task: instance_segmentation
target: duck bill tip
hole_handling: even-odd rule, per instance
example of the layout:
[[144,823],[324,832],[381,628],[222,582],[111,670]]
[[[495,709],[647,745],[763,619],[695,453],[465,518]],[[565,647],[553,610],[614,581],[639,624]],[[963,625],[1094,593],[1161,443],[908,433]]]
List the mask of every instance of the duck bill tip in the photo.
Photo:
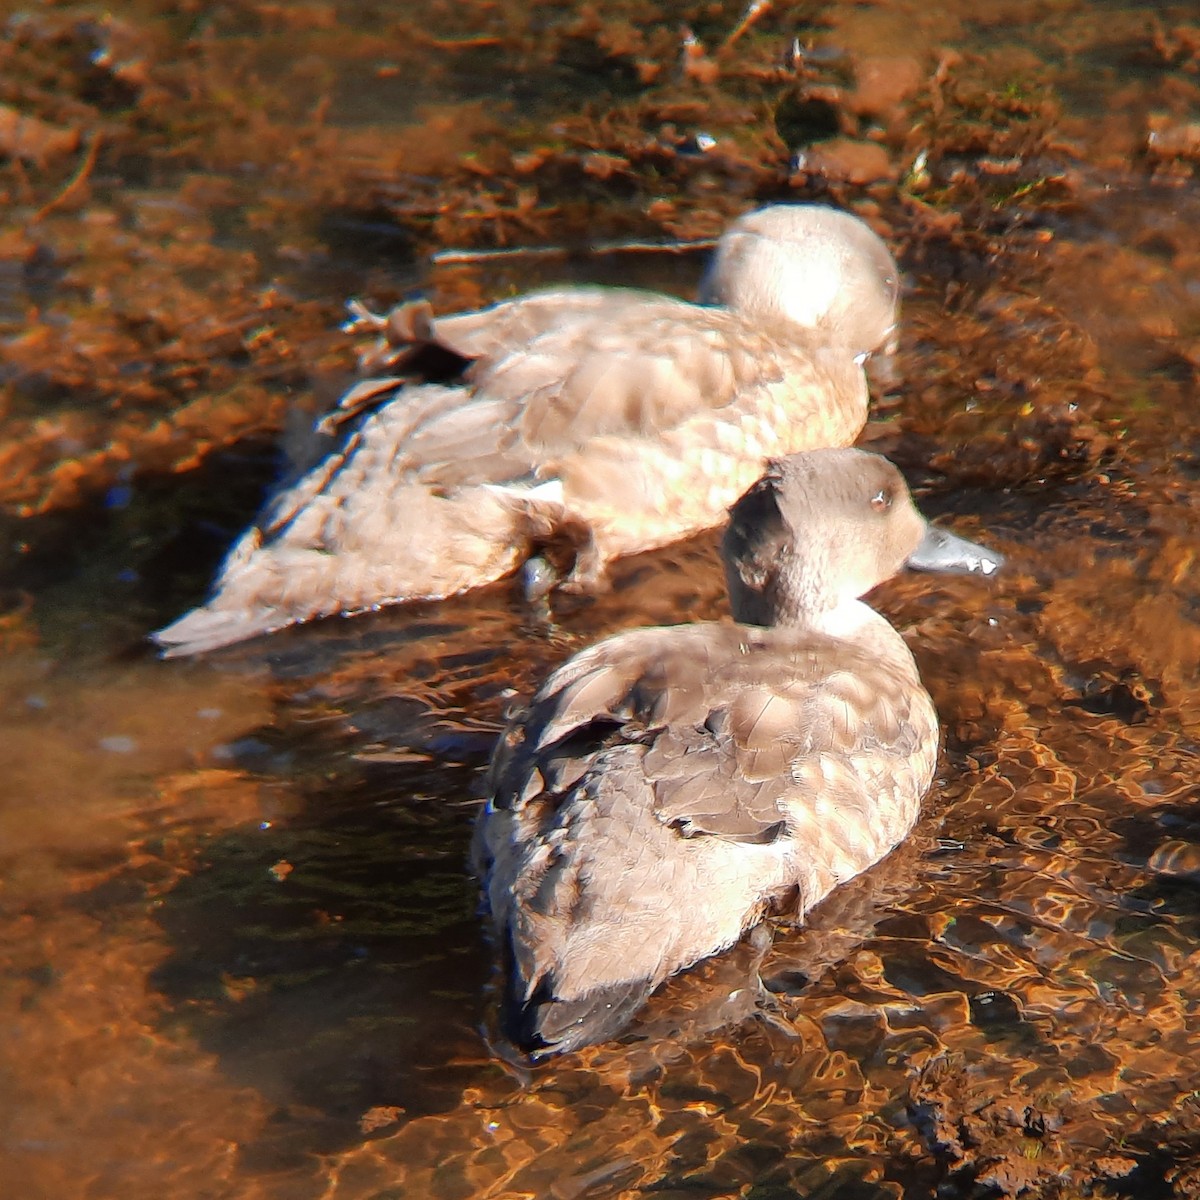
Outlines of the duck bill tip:
[[1004,555],[932,525],[927,525],[924,538],[908,560],[908,566],[918,570],[945,573],[976,574],[990,577],[999,571],[1005,564]]

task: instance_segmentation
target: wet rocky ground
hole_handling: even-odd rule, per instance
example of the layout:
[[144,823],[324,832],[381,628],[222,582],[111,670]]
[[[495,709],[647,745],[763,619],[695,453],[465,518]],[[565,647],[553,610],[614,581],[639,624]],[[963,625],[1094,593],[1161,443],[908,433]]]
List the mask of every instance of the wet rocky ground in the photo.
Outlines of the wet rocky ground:
[[[754,1197],[1194,1196],[1200,1188],[1200,741],[1200,446],[1195,409],[1200,346],[1200,27],[1193,7],[1047,0],[839,5],[687,3],[129,3],[112,12],[66,4],[0,4],[0,1020],[0,1161],[15,1198]],[[504,711],[547,669],[602,633],[725,612],[712,536],[625,564],[611,594],[559,603],[552,626],[532,618],[503,586],[446,603],[321,623],[194,662],[159,663],[143,636],[198,600],[224,549],[353,373],[356,347],[337,329],[350,295],[383,306],[422,288],[439,310],[474,305],[547,281],[634,282],[688,294],[703,262],[694,248],[747,206],[791,197],[851,206],[890,240],[907,274],[898,380],[879,388],[865,441],[899,461],[930,514],[1005,551],[1011,567],[995,581],[901,578],[875,597],[909,639],[943,718],[945,753],[922,823],[905,847],[764,948],[746,945],[668,985],[627,1040],[522,1074],[488,1048],[489,970],[464,861],[482,768]]]

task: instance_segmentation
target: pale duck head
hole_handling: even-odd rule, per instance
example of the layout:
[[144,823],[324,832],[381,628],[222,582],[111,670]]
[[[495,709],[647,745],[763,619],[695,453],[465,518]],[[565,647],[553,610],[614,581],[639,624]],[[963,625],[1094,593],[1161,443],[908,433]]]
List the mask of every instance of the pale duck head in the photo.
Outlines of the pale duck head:
[[862,220],[847,212],[819,205],[775,205],[747,213],[733,223],[721,238],[701,289],[701,300],[772,321],[785,320],[819,333],[820,341],[860,359],[884,347],[890,350],[897,319],[900,272],[886,244]]

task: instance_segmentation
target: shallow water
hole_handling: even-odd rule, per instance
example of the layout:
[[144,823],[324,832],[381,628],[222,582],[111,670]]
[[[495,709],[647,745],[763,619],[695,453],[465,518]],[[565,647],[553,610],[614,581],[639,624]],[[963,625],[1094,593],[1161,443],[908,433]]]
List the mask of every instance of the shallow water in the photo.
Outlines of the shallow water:
[[[1200,816],[1200,585],[1198,217],[1200,29],[1189,9],[1061,2],[928,6],[897,1],[867,8],[772,5],[734,41],[735,5],[521,6],[131,5],[119,22],[43,5],[6,25],[0,101],[46,124],[0,133],[7,218],[0,241],[4,594],[0,646],[0,1163],[12,1197],[327,1197],[906,1197],[1004,1194],[1190,1196],[1200,1187]],[[353,359],[335,327],[349,293],[386,303],[416,285],[448,308],[564,277],[691,289],[701,266],[696,254],[586,254],[587,239],[702,237],[755,200],[828,194],[873,216],[902,255],[907,281],[899,383],[879,398],[865,440],[900,461],[930,514],[1005,551],[1011,566],[995,581],[904,577],[875,598],[908,637],[943,718],[945,755],[912,841],[765,950],[746,945],[667,985],[628,1038],[524,1075],[489,1048],[490,973],[465,860],[482,771],[506,708],[574,650],[620,627],[721,615],[725,606],[712,535],[621,566],[611,594],[556,604],[553,626],[525,613],[509,589],[290,631],[198,661],[159,663],[141,639],[199,598],[212,568],[279,468],[275,437],[336,397]],[[788,176],[789,136],[830,112],[859,160],[882,146],[891,173],[872,179]],[[432,251],[532,244],[571,253],[424,265]],[[883,57],[895,97],[865,100],[862,63]],[[680,78],[678,27],[687,20],[705,49]],[[796,36],[809,54],[800,82],[781,67]],[[688,142],[702,131],[719,142],[707,159]]]

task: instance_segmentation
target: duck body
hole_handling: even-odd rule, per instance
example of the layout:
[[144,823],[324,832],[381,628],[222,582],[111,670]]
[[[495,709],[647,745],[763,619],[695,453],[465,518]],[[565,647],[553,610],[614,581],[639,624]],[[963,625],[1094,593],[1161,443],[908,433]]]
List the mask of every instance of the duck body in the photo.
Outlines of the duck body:
[[[315,617],[359,611],[405,600],[441,598],[501,578],[544,549],[564,563],[565,587],[596,587],[613,558],[664,545],[721,522],[728,506],[759,475],[767,458],[813,447],[850,443],[865,424],[868,394],[861,359],[892,334],[899,276],[884,244],[855,217],[809,206],[779,206],[748,215],[725,236],[740,234],[744,267],[718,256],[706,290],[715,299],[738,283],[737,306],[702,306],[649,292],[581,287],[538,292],[474,312],[437,318],[413,305],[375,323],[387,333],[373,361],[391,373],[350,390],[347,408],[367,398],[367,409],[342,421],[337,445],[321,462],[276,495],[232,549],[207,603],[154,635],[168,655],[205,650]],[[806,303],[788,308],[780,265],[762,265],[773,254],[792,266],[785,283]],[[420,383],[420,370],[433,351],[443,380]],[[831,260],[826,243],[840,230],[850,245]],[[871,296],[872,304],[846,305],[846,292]],[[754,223],[771,215],[761,236]]]
[[492,769],[492,811],[484,826],[490,867],[487,900],[495,926],[511,946],[504,1019],[506,1035],[525,1052],[566,1051],[614,1035],[666,977],[733,944],[768,912],[782,908],[797,920],[831,891],[886,855],[910,830],[931,780],[937,749],[937,717],[902,641],[880,638],[870,652],[843,639],[724,624],[637,631],[599,644],[551,678],[535,700],[516,744],[502,749]]
[[[666,977],[730,945],[769,911],[801,916],[833,889],[887,855],[911,829],[933,775],[938,745],[938,718],[906,644],[889,624],[855,597],[898,569],[922,541],[925,529],[894,466],[859,451],[825,451],[784,460],[737,505],[725,544],[734,610],[741,622],[644,629],[617,635],[581,653],[553,674],[499,742],[489,776],[489,803],[477,827],[476,856],[506,975],[500,1020],[507,1038],[534,1058],[567,1051],[614,1035]],[[876,530],[871,500],[886,495],[890,513]]]

